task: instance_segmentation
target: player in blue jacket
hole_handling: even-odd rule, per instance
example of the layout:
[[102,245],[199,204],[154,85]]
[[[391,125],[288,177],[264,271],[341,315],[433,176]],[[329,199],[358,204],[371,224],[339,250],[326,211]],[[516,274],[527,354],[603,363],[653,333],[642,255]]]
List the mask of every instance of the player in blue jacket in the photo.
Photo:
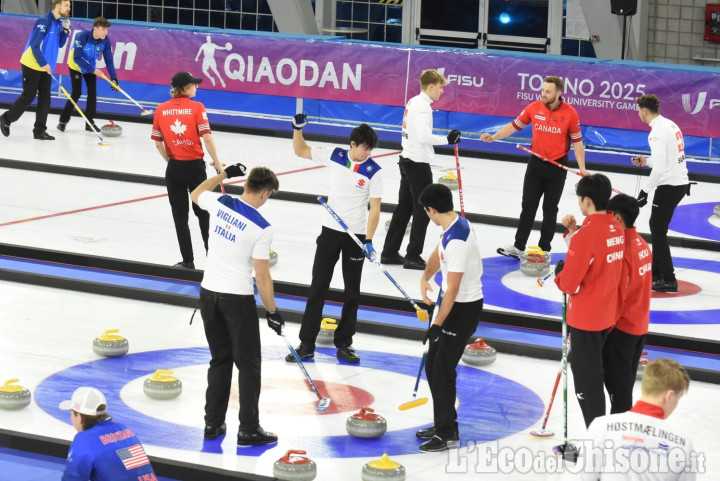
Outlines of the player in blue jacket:
[[[109,21],[103,17],[94,18],[93,29],[80,32],[75,38],[68,60],[68,66],[70,70],[72,88],[71,97],[76,104],[82,93],[82,80],[85,80],[87,92],[87,99],[85,115],[98,133],[100,131],[94,123],[97,96],[96,89],[97,76],[102,74],[101,70],[96,67],[96,63],[100,56],[104,58],[109,75],[114,84],[118,85],[118,81],[114,66],[113,57],[108,31],[111,25]],[[57,128],[64,133],[74,107],[68,99],[61,114]],[[92,130],[89,125],[84,126],[88,132]],[[117,90],[114,86],[113,90]]]
[[158,481],[142,445],[131,429],[119,423],[114,422],[107,412],[107,403],[103,394],[93,387],[80,387],[72,394],[72,399],[61,402],[59,408],[71,411],[71,421],[78,433],[73,440],[68,455],[66,467],[61,481]]
[[34,138],[40,140],[54,140],[55,138],[47,133],[46,123],[50,105],[52,77],[50,75],[55,68],[57,61],[59,49],[64,46],[68,38],[70,23],[69,15],[70,11],[70,0],[52,0],[52,10],[39,18],[35,23],[20,60],[22,68],[22,93],[11,106],[9,110],[0,116],[0,132],[7,138],[10,134],[10,124],[18,120],[37,95],[36,119],[33,130]]

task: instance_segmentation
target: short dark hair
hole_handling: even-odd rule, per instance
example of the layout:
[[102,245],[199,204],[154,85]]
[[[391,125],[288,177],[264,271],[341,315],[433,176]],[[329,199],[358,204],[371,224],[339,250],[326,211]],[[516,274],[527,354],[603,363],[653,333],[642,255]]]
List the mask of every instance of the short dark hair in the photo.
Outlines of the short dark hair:
[[453,211],[453,199],[451,190],[447,186],[437,183],[426,186],[420,194],[418,202],[426,209],[432,207],[440,213],[444,213]]
[[93,22],[93,27],[98,27],[109,28],[111,27],[111,23],[104,17],[96,17]]
[[612,192],[611,182],[605,175],[596,173],[591,175],[585,176],[577,183],[576,190],[576,194],[580,197],[586,197],[590,198],[594,205],[594,209],[599,211],[606,210],[608,202]]
[[372,127],[365,123],[363,123],[353,129],[350,136],[350,141],[355,143],[358,147],[359,145],[366,144],[369,149],[374,149],[377,144],[378,137],[376,133]]
[[629,228],[634,227],[635,222],[640,210],[637,199],[634,198],[626,194],[618,194],[610,199],[607,204],[607,209],[619,215],[623,220],[626,227]]
[[636,99],[637,105],[638,103],[639,108],[645,108],[651,112],[656,114],[659,113],[659,109],[660,103],[658,97],[652,94],[648,94],[640,97]]
[[554,76],[548,76],[544,79],[544,83],[551,83],[555,85],[558,91],[563,92],[564,90],[564,85],[563,81],[560,77]]
[[245,186],[246,190],[251,193],[256,193],[266,191],[271,191],[274,195],[279,189],[279,181],[273,171],[265,167],[254,167],[249,174]]

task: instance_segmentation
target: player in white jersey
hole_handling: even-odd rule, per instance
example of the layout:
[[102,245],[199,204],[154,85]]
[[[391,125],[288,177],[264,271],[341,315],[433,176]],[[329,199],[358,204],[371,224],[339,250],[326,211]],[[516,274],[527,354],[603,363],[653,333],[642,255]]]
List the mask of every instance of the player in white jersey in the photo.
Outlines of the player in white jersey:
[[673,360],[661,358],[648,363],[643,374],[641,399],[627,412],[595,418],[588,429],[588,440],[582,444],[583,481],[614,480],[621,481],[694,481],[697,473],[705,470],[705,454],[694,451],[691,439],[684,432],[666,421],[688,388],[690,379],[685,369]]
[[[398,162],[401,178],[397,204],[393,213],[382,251],[381,260],[382,264],[402,264],[405,269],[424,270],[426,262],[421,257],[428,223],[428,219],[418,203],[419,196],[425,187],[432,183],[432,175],[430,164],[434,157],[434,145],[453,144],[460,142],[460,131],[454,129],[446,136],[433,134],[433,120],[431,102],[439,100],[447,81],[438,70],[430,69],[422,72],[419,80],[421,92],[409,100],[404,113],[402,127],[402,151]],[[412,224],[405,257],[401,256],[399,252],[407,226],[412,215]]]
[[211,355],[206,393],[204,438],[214,439],[226,432],[225,417],[228,407],[234,363],[237,367],[240,405],[237,444],[243,446],[275,443],[278,436],[264,430],[259,423],[258,403],[261,385],[261,352],[259,322],[254,294],[253,269],[258,292],[266,309],[268,326],[280,336],[284,322],[281,314],[277,311],[269,265],[269,255],[272,239],[272,227],[258,210],[279,187],[278,177],[269,169],[260,166],[252,169],[248,177],[243,194],[238,198],[212,192],[223,179],[244,175],[246,168],[239,163],[227,167],[224,171],[200,184],[191,194],[192,201],[209,213],[210,223],[207,263],[201,285],[200,304],[205,332]]
[[457,367],[469,338],[477,328],[483,305],[482,281],[483,268],[476,235],[466,218],[458,216],[453,209],[452,193],[448,187],[440,184],[431,184],[424,189],[419,200],[430,220],[444,230],[440,242],[429,258],[420,283],[423,300],[428,304],[432,303],[427,293],[433,289],[429,283],[438,270],[442,270],[442,297],[438,314],[429,327],[424,342],[430,341],[426,364],[426,373],[433,400],[433,413],[434,423],[432,427],[418,431],[416,437],[427,440],[418,448],[425,452],[435,452],[457,447],[459,438],[457,416],[455,407]]
[[654,189],[650,222],[651,240],[653,257],[652,272],[654,291],[676,293],[678,287],[667,237],[667,232],[675,209],[685,195],[689,193],[690,186],[685,156],[684,141],[682,133],[676,124],[659,113],[660,100],[654,95],[643,95],[637,99],[640,119],[652,128],[648,138],[650,149],[650,158],[640,155],[633,157],[632,162],[639,167],[650,165],[652,170],[645,185],[638,195],[640,208],[647,204],[648,194]]
[[[360,297],[360,286],[364,256],[370,258],[376,254],[371,241],[378,225],[383,185],[381,167],[369,156],[377,143],[377,134],[368,124],[361,124],[351,131],[349,149],[316,147],[309,147],[302,134],[302,127],[308,123],[305,114],[297,114],[294,119],[293,150],[298,157],[312,160],[325,166],[330,177],[328,203],[353,233],[365,243],[365,248],[361,249],[336,221],[329,216],[325,218],[321,232],[317,239],[310,289],[299,336],[301,343],[296,351],[301,360],[314,358],[315,342],[320,329],[323,309],[336,263],[341,258],[344,286],[344,300],[341,317],[334,335],[337,357],[351,363],[358,363],[360,359],[352,345],[353,337],[356,331],[357,313]],[[294,362],[295,358],[290,353],[286,358],[286,362]]]

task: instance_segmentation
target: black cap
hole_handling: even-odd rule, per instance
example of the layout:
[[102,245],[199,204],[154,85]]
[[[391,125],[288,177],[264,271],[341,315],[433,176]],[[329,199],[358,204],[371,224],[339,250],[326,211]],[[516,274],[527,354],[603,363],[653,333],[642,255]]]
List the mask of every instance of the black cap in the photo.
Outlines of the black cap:
[[194,77],[193,75],[186,71],[182,71],[184,72],[179,72],[174,75],[171,81],[171,86],[175,89],[181,89],[190,84],[198,84],[202,82],[202,79]]

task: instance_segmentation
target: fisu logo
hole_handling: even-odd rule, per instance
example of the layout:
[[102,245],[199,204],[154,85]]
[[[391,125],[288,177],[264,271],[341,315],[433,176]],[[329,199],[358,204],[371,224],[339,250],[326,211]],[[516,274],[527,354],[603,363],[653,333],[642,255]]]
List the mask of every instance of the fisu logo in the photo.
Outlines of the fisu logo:
[[[692,107],[691,100],[692,94],[682,94],[682,102],[683,108],[688,114],[694,115],[700,112],[705,106],[707,98],[707,92],[700,92],[696,103],[694,109]],[[708,109],[714,109],[720,107],[720,99],[713,98],[708,101]]]

